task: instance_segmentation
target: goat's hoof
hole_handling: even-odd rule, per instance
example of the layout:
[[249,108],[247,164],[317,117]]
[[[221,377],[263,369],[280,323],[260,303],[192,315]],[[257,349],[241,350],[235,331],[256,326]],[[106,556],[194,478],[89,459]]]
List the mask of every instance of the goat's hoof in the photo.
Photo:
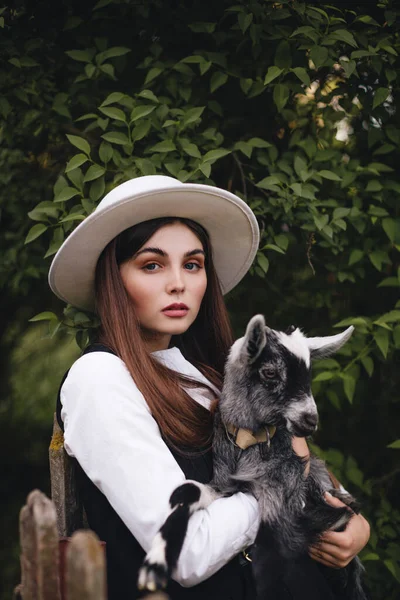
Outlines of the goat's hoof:
[[154,592],[163,589],[167,586],[168,576],[166,565],[154,563],[149,563],[146,559],[139,571],[138,580],[138,586],[139,590],[147,590],[150,592]]

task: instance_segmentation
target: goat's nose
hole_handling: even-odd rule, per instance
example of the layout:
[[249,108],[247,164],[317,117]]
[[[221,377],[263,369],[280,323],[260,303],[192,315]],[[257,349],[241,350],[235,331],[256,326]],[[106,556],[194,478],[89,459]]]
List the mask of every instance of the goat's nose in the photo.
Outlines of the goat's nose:
[[317,414],[313,413],[306,413],[303,415],[303,419],[306,425],[312,429],[316,428],[318,420],[318,418]]

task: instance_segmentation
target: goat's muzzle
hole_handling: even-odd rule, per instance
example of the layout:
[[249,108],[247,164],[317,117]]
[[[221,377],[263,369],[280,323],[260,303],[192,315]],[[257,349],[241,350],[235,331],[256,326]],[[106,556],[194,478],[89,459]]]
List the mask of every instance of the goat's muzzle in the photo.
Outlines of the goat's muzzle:
[[299,437],[303,437],[311,435],[316,431],[318,422],[318,415],[315,413],[306,412],[308,413],[303,413],[295,420],[297,421],[292,420],[290,429],[294,435]]

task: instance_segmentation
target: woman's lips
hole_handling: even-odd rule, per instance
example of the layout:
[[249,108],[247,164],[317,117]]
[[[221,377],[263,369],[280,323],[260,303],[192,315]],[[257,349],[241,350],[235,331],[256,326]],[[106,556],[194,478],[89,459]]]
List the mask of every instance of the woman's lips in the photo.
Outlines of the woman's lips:
[[189,310],[189,309],[186,305],[177,303],[169,306],[163,309],[162,312],[167,316],[173,318],[180,318],[186,316]]

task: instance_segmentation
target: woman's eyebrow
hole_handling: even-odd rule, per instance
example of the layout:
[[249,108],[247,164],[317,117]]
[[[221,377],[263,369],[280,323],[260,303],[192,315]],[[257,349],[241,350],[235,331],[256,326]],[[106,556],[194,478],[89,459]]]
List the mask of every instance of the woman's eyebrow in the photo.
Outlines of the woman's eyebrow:
[[140,255],[144,253],[150,253],[157,254],[163,257],[167,257],[167,253],[165,252],[161,249],[157,247],[145,247],[134,254],[133,258],[135,258]]
[[[158,255],[163,257],[167,257],[169,255],[165,251],[160,248],[156,247],[145,247],[137,252],[133,257],[134,258],[138,257],[140,255],[145,253],[149,253],[158,254]],[[198,248],[200,249],[196,249],[186,252],[184,255],[185,258],[193,256],[199,254],[205,256],[205,252],[202,249]]]

